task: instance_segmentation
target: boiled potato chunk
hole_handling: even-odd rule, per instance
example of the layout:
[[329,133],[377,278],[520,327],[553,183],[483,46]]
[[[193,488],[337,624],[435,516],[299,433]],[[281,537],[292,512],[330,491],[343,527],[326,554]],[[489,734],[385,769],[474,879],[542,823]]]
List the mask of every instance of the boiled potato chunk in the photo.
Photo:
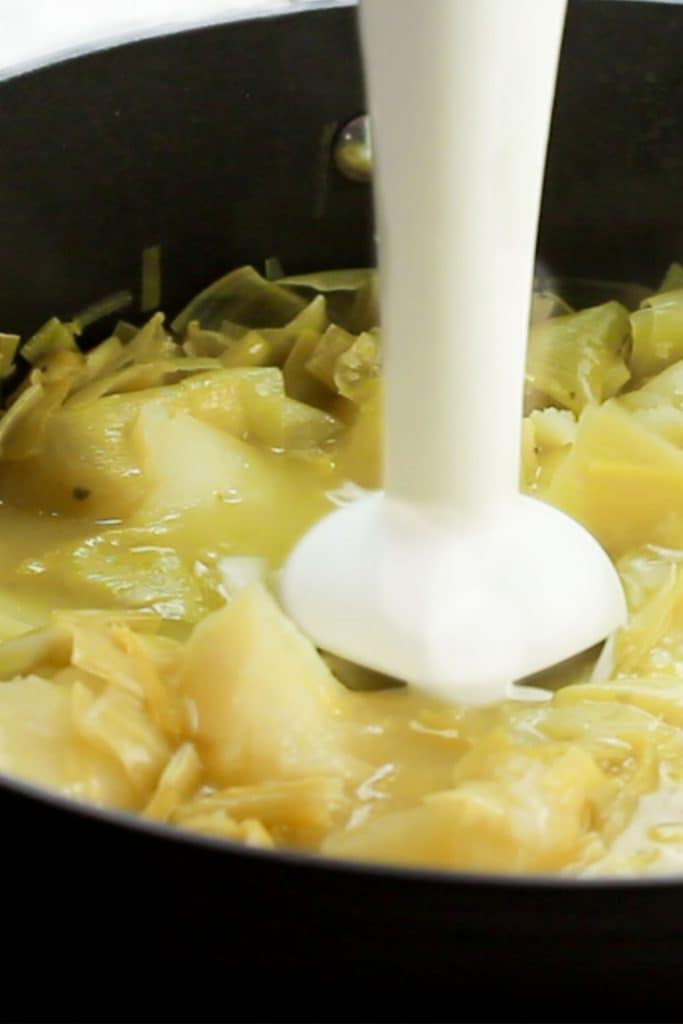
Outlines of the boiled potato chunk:
[[267,474],[249,473],[253,464],[259,461],[258,453],[239,440],[183,412],[174,413],[161,407],[150,405],[142,410],[136,424],[135,432],[147,483],[146,495],[136,514],[136,521],[149,522],[175,511],[196,507],[215,500],[228,487],[242,496],[242,500],[253,500],[262,486],[268,487]]
[[121,517],[127,515],[141,499],[144,493],[144,482],[136,453],[130,442],[130,426],[139,405],[138,396],[116,395],[71,409],[66,407],[53,414],[44,436],[40,453],[18,462],[0,461],[0,490],[4,499],[20,506],[29,506],[73,516]]
[[261,584],[253,583],[220,611],[214,612],[196,627],[187,647],[180,686],[195,705],[197,720],[197,745],[210,772],[220,785],[233,785],[316,774],[353,775],[358,766],[346,749],[345,718],[351,697],[333,677],[314,648],[285,615]]
[[[148,500],[150,487],[149,435],[155,435],[154,462],[165,458],[167,463],[187,452],[190,437],[177,443],[183,427],[172,427],[174,419],[185,425],[185,435],[192,429],[187,421],[196,421],[195,438],[199,444],[202,425],[215,431],[208,451],[216,451],[216,432],[237,440],[247,439],[266,449],[305,451],[322,447],[337,435],[340,425],[333,416],[286,397],[281,370],[274,368],[239,368],[196,374],[175,384],[71,402],[52,414],[37,451],[19,461],[0,459],[0,489],[3,499],[23,507],[35,507],[64,515],[111,519],[128,517]],[[155,443],[162,425],[170,433],[160,448]],[[192,453],[199,473],[202,460]]]
[[673,544],[683,539],[683,452],[642,424],[615,399],[596,408],[587,407],[580,418],[575,444],[559,466],[544,494],[547,499],[583,523],[614,557],[645,543]]
[[418,807],[373,818],[366,824],[333,834],[324,844],[325,851],[335,855],[405,864],[423,864],[431,867],[502,872],[555,870],[591,851],[602,852],[601,842],[592,828],[592,812],[606,782],[591,756],[579,748],[568,744],[550,744],[526,748],[512,746],[501,736],[496,736],[464,757],[458,766],[455,788],[427,795]]
[[242,552],[278,564],[301,533],[333,506],[326,492],[333,482],[323,468],[303,460],[287,461],[284,457],[259,449],[183,411],[173,411],[155,402],[142,408],[131,433],[146,489],[145,497],[123,527],[105,529],[55,547],[20,564],[20,572],[26,581],[40,579],[43,588],[52,587],[60,601],[106,608],[149,608],[167,620],[194,622],[220,603],[212,568],[218,556]]

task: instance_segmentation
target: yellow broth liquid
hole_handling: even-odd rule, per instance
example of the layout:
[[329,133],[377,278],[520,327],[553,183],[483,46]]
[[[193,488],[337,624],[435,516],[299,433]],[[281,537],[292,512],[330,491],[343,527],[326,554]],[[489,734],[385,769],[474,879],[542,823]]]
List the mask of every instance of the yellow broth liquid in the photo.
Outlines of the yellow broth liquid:
[[[656,719],[635,722],[619,702],[612,705],[609,723],[581,713],[582,700],[568,712],[551,706],[508,704],[486,709],[446,708],[405,687],[375,692],[345,693],[340,713],[348,730],[342,745],[361,767],[344,778],[344,807],[329,814],[327,835],[278,823],[269,834],[289,845],[328,849],[333,854],[436,866],[496,870],[586,870],[589,864],[610,863],[601,834],[609,822],[610,799],[630,802],[629,833],[614,844],[627,865],[646,849],[661,863],[679,852],[671,838],[670,807],[653,816],[670,824],[657,842],[649,837],[652,802],[639,829],[637,804],[641,790],[653,789],[653,779],[640,777],[633,761],[657,750]],[[136,531],[135,544],[126,549],[125,564],[133,579],[144,573],[150,551],[175,551],[187,567],[210,566],[220,557],[242,555],[261,557],[276,568],[299,535],[334,503],[331,498],[345,483],[335,472],[280,455],[259,453],[259,469],[264,463],[273,474],[262,500],[256,483],[247,501],[237,491],[216,493],[206,506],[173,513],[157,522],[141,524],[132,519],[111,523],[0,506],[2,587],[0,608],[7,616],[6,636],[16,630],[17,620],[35,628],[48,623],[56,608],[120,608],[127,603],[106,585],[121,567],[115,556],[110,571],[98,564],[95,581],[83,576],[78,557],[92,539],[114,537],[127,529]],[[548,814],[548,804],[555,799],[552,787],[545,793],[536,758],[544,771],[567,756],[567,749],[596,749],[606,778],[594,777],[581,759],[560,785],[584,788],[580,813],[572,804],[574,832],[568,841],[567,825]],[[423,799],[432,793],[460,794],[452,829],[431,821]],[[185,641],[192,628],[185,620],[166,620],[164,632]],[[456,786],[456,768],[474,754],[484,759]],[[151,791],[125,798],[123,803],[140,812],[152,795]],[[521,756],[528,760],[515,768],[520,774],[510,785],[507,766]],[[592,667],[590,661],[575,664],[569,675],[580,678]],[[230,777],[210,778],[203,784],[220,792]],[[650,734],[647,754],[640,749],[637,729]],[[672,763],[683,765],[683,734]],[[588,694],[585,711],[604,711]],[[102,802],[121,803],[117,794],[104,792]],[[236,772],[234,781],[242,787],[250,781]],[[670,730],[665,730],[661,742],[671,745]],[[182,740],[194,739],[189,725]],[[221,604],[218,594],[206,610]],[[665,787],[654,791],[664,801]],[[267,631],[259,642],[268,645]]]
[[[583,521],[612,555],[623,577],[631,612],[630,623],[599,656],[594,651],[544,678],[549,700],[476,709],[439,704],[410,689],[325,659],[285,617],[272,596],[273,574],[303,531],[357,488],[379,486],[381,404],[378,388],[362,379],[377,338],[360,330],[345,332],[320,319],[324,302],[301,307],[281,289],[275,300],[298,325],[236,337],[233,323],[211,332],[186,327],[182,352],[157,325],[146,329],[132,366],[94,371],[80,354],[48,353],[27,415],[3,437],[0,483],[0,768],[78,798],[257,847],[292,846],[340,857],[471,871],[621,875],[678,871],[683,867],[683,513],[683,372],[675,355],[639,380],[621,339],[630,315],[616,303],[567,318],[545,318],[531,342],[531,408],[523,430],[522,485]],[[288,392],[279,391],[280,370],[232,370],[237,345],[240,359],[272,357],[283,370]],[[51,366],[57,382],[68,380],[40,432],[32,421],[52,400]],[[197,353],[204,361],[184,385],[174,377]],[[171,378],[152,379],[163,360],[173,360]],[[84,396],[103,379],[111,391]],[[256,574],[251,581],[237,579],[247,563]]]

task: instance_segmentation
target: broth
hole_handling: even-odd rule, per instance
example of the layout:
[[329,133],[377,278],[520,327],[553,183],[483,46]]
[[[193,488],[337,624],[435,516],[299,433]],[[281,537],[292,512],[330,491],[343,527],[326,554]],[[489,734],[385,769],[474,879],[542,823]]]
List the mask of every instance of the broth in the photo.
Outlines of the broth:
[[[297,538],[325,511],[380,483],[381,359],[373,272],[352,270],[270,282],[242,267],[206,290],[167,328],[158,313],[139,329],[122,323],[111,337],[87,353],[77,346],[78,325],[52,321],[21,349],[31,372],[13,392],[0,425],[0,768],[75,797],[252,845],[295,847],[355,859],[488,871],[626,875],[680,870],[683,853],[683,310],[683,274],[676,266],[636,312],[614,301],[573,313],[553,294],[534,295],[523,440],[523,488],[580,518],[612,555],[625,583],[631,614],[629,625],[605,647],[544,676],[548,702],[473,708],[442,705],[392,681],[346,665],[314,649],[283,614],[273,595],[274,575]],[[8,372],[17,341],[3,335]]]

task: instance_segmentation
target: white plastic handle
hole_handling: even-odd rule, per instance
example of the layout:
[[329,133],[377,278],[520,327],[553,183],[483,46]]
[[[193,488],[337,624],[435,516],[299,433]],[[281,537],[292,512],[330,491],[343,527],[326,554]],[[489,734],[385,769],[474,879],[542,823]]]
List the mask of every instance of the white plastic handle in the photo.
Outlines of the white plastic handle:
[[548,504],[518,493],[523,376],[540,194],[565,5],[563,0],[361,0],[362,27],[374,130],[388,423],[386,489],[329,514],[307,533],[287,561],[281,584],[282,601],[300,626],[321,647],[414,684],[441,698],[479,704],[531,693],[513,682],[593,645],[625,621],[626,608],[620,581],[604,550],[580,525]]
[[378,223],[387,399],[385,483],[387,496],[452,515],[477,514],[518,490],[523,379],[537,227],[548,130],[566,4],[565,0],[361,0],[360,16],[375,149],[376,214]]

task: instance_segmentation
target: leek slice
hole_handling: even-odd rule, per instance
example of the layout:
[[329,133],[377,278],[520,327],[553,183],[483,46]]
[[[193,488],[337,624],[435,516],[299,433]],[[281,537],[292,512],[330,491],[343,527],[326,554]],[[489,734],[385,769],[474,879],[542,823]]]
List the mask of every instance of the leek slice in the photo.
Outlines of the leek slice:
[[189,323],[196,319],[204,329],[219,330],[224,320],[232,320],[249,327],[261,327],[268,324],[280,327],[297,315],[306,305],[306,301],[278,283],[269,282],[252,267],[246,265],[224,276],[197,295],[173,321],[172,328],[176,334],[181,334]]
[[577,414],[587,405],[596,405],[617,394],[630,378],[630,372],[624,358],[630,341],[629,318],[627,308],[616,302],[609,303],[573,314],[551,318],[532,327],[529,339],[526,377],[528,394],[537,402],[537,396],[546,404],[556,404]]
[[683,358],[683,287],[676,290],[669,290],[644,300],[639,310],[631,315],[633,346],[630,362],[634,377],[640,381],[657,373]]

